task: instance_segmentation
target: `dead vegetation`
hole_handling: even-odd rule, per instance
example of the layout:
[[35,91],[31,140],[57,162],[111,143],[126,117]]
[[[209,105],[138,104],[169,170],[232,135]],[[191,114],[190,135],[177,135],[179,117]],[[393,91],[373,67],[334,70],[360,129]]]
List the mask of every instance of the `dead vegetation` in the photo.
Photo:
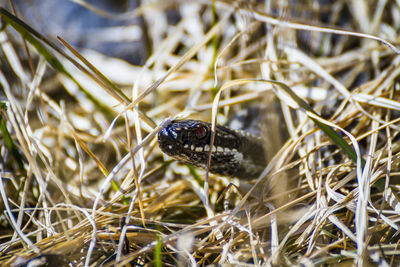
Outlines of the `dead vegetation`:
[[[400,25],[399,1],[253,1],[221,1],[171,2],[164,4],[144,0],[134,11],[119,16],[86,6],[102,15],[117,17],[142,16],[147,24],[144,34],[151,42],[151,54],[143,66],[137,66],[88,50],[76,51],[61,37],[56,44],[20,22],[2,8],[0,71],[1,101],[0,176],[1,210],[0,263],[4,265],[23,263],[42,257],[60,266],[108,266],[130,264],[151,266],[228,264],[241,266],[371,264],[386,266],[399,264],[398,236],[400,207],[398,202],[400,150],[399,51],[396,47]],[[275,154],[261,177],[249,184],[234,178],[220,177],[175,161],[162,154],[157,145],[156,134],[166,120],[188,117],[223,123],[231,116],[250,105],[271,106],[265,138],[268,155]],[[179,19],[172,24],[167,17],[172,11]]]

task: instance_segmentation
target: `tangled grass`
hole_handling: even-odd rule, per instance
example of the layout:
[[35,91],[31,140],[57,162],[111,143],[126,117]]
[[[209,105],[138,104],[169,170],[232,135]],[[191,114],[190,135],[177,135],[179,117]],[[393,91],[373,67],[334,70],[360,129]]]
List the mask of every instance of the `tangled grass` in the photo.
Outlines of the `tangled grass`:
[[[243,266],[274,265],[397,265],[400,261],[398,245],[400,140],[399,51],[396,46],[400,27],[400,5],[398,1],[273,1],[248,3],[220,0],[212,1],[158,3],[144,0],[134,11],[116,15],[80,2],[83,8],[89,8],[101,15],[120,18],[141,16],[148,26],[140,29],[149,41],[152,52],[143,66],[136,66],[91,50],[76,51],[64,38],[46,37],[9,13],[11,9],[0,9],[3,25],[1,31],[0,84],[2,89],[0,154],[1,231],[0,264],[7,266],[42,260],[58,266],[169,265],[239,265]],[[267,107],[268,115],[264,123],[263,137],[270,162],[259,179],[250,182],[211,174],[168,158],[158,149],[156,135],[164,123],[172,119],[189,117],[222,123],[229,117],[251,105]],[[178,19],[173,24],[167,17],[172,11]]]

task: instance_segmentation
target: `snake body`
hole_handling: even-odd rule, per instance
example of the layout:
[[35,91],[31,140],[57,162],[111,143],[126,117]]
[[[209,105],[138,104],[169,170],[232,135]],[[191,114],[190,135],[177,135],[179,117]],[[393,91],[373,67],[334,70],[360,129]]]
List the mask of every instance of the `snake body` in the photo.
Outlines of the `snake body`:
[[215,139],[212,147],[210,147],[211,131],[211,124],[206,122],[195,120],[182,120],[178,121],[173,121],[164,127],[158,134],[158,142],[162,151],[168,155],[176,159],[199,167],[206,168],[210,149],[211,153],[210,172],[224,176],[235,177],[243,179],[252,179],[257,177],[265,168],[267,161],[261,138],[243,131],[235,130],[220,125],[216,125]]

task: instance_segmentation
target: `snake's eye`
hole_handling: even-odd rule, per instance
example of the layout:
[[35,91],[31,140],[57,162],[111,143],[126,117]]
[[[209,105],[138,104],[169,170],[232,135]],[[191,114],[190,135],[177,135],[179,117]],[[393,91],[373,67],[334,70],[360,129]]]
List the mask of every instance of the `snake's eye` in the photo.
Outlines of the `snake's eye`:
[[207,131],[206,127],[200,127],[196,129],[195,134],[198,139],[202,139],[203,138],[207,135]]

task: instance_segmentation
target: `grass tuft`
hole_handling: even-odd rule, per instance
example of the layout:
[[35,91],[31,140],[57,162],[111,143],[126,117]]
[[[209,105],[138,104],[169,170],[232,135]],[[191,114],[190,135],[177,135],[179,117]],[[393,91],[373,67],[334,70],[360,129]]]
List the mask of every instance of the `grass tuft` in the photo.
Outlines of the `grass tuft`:
[[[115,13],[80,1],[78,7],[113,21],[112,27],[99,27],[100,34],[76,31],[84,43],[113,39],[112,53],[125,38],[141,37],[127,42],[151,53],[133,55],[143,59],[144,65],[133,65],[129,58],[112,56],[91,49],[79,47],[61,28],[56,37],[29,21],[24,12],[14,13],[8,4],[0,8],[0,134],[0,265],[9,266],[44,260],[51,266],[123,266],[128,264],[148,266],[225,265],[245,266],[274,265],[399,265],[399,200],[400,132],[399,55],[400,7],[397,1],[291,1],[251,2],[217,0],[188,3],[143,1],[133,10],[126,7]],[[264,116],[248,120],[259,127],[269,162],[261,176],[252,182],[209,174],[204,170],[175,161],[162,153],[155,137],[164,124],[178,118],[193,118],[222,124],[244,111],[257,107]],[[34,1],[16,5],[17,12],[26,9],[36,15]]]

